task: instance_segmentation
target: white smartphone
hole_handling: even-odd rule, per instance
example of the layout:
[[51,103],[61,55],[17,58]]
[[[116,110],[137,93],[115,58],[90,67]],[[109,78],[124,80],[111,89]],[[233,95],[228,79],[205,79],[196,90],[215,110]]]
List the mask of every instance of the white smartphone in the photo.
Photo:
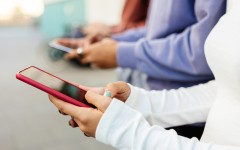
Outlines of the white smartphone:
[[68,53],[69,52],[73,49],[59,44],[57,41],[58,40],[54,40],[50,42],[49,41],[49,46],[58,50],[60,50]]

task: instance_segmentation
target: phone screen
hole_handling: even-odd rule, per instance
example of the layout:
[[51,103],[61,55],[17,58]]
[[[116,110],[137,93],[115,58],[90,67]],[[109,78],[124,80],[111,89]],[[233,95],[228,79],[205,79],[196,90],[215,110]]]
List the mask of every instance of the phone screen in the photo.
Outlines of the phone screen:
[[58,40],[54,40],[50,42],[49,45],[51,47],[65,52],[69,52],[73,49],[59,44],[57,41]]
[[85,104],[89,105],[93,107],[94,106],[90,104],[86,101],[85,97],[86,91],[81,89],[76,86],[55,77],[36,68],[32,67],[29,68],[20,72],[20,74],[21,74],[37,82],[55,90],[68,96]]

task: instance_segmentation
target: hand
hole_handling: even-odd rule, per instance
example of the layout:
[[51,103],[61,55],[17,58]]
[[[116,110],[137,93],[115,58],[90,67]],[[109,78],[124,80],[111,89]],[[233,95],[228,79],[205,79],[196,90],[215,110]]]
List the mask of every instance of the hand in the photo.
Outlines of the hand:
[[[76,84],[74,83],[70,83],[72,84],[79,87],[80,88],[86,91],[89,91],[90,90],[98,94],[103,95],[105,91],[105,88],[103,87],[89,87],[81,85]],[[74,128],[78,127],[78,125],[74,120],[73,118],[69,120],[69,125]],[[68,115],[64,113],[59,110],[59,114],[60,113],[63,115]]]
[[80,58],[76,50],[69,53],[65,58],[68,59],[79,58],[79,61],[83,64],[87,64],[89,63],[93,65],[94,66],[101,68],[112,68],[117,67],[117,42],[111,39],[105,39],[101,41],[84,48],[83,52],[83,56]]
[[[98,94],[103,95],[105,90],[110,91],[111,93],[111,98],[118,98],[116,99],[123,101],[121,102],[125,102],[128,98],[131,92],[131,90],[129,86],[126,82],[120,81],[116,82],[110,83],[104,88],[105,87],[88,87],[80,85],[78,85],[80,88],[85,90],[88,91],[90,90]],[[79,126],[78,125],[72,118],[70,121],[69,119],[69,125],[74,128]],[[59,111],[61,114],[66,115],[60,111]]]
[[79,85],[79,87],[87,91],[85,97],[88,102],[96,106],[97,108],[98,109],[79,107],[71,104],[60,100],[50,95],[49,94],[49,98],[54,105],[58,108],[60,113],[64,115],[68,115],[72,116],[72,119],[70,119],[69,124],[70,126],[75,127],[79,127],[81,131],[82,131],[89,136],[95,137],[96,129],[101,118],[101,117],[111,102],[111,98],[103,96],[102,96],[105,90],[111,91],[111,95],[112,99],[113,97],[125,102],[129,96],[131,91],[129,85],[126,83],[121,81],[117,81],[119,82],[109,83],[105,88],[101,87],[93,87],[95,88]]
[[57,39],[57,42],[61,45],[74,49],[76,49],[80,47],[83,47],[84,46],[84,42],[85,42],[83,38],[78,39],[68,38],[61,38]]
[[88,35],[93,34],[99,34],[103,35],[108,36],[111,34],[111,27],[107,25],[100,23],[92,23],[83,28],[83,30],[84,34]]
[[123,102],[125,102],[128,98],[130,96],[131,90],[130,86],[125,82],[121,81],[116,81],[118,82],[113,82],[106,85],[108,86],[104,87],[89,87],[81,85],[76,85],[80,88],[85,90],[86,91],[92,91],[100,95],[103,95],[106,90],[111,92],[111,98],[115,98],[122,101]]
[[54,105],[59,109],[61,113],[72,116],[73,120],[70,120],[69,124],[73,125],[74,126],[79,126],[80,130],[82,131],[89,136],[94,137],[95,137],[96,130],[99,122],[103,114],[111,102],[111,98],[100,95],[92,91],[88,91],[85,96],[86,100],[97,107],[97,109],[81,107],[76,106],[66,102],[60,100],[50,95],[49,94],[49,98]]
[[125,82],[121,81],[119,81],[117,82],[110,83],[106,86],[105,90],[107,90],[111,92],[111,96],[112,98],[116,98],[122,101],[123,102],[125,102],[128,98],[131,92],[130,86]]
[[89,35],[84,38],[61,38],[57,39],[57,42],[61,45],[74,49],[76,49],[80,47],[86,47],[92,44],[100,41],[104,38],[107,37],[100,34],[91,34]]
[[130,86],[125,82],[121,81],[116,81],[118,82],[113,82],[106,85],[108,86],[104,87],[89,87],[81,85],[76,85],[80,88],[85,90],[86,91],[92,91],[100,95],[103,95],[106,90],[111,92],[111,98],[115,98],[122,101],[123,102],[125,102],[128,98],[130,96],[131,90]]

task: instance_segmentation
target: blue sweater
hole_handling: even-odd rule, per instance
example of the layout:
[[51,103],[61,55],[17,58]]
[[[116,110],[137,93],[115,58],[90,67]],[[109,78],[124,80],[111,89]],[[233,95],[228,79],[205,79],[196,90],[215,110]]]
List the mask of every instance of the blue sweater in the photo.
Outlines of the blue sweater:
[[122,34],[114,35],[113,38],[119,42],[117,53],[117,59],[119,67],[136,69],[147,74],[148,76],[148,82],[151,89],[166,89],[190,86],[196,84],[208,81],[214,78],[207,64],[204,52],[204,43],[209,33],[214,26],[225,12],[226,2],[225,0],[151,0],[150,10],[146,26],[141,28],[129,30]]

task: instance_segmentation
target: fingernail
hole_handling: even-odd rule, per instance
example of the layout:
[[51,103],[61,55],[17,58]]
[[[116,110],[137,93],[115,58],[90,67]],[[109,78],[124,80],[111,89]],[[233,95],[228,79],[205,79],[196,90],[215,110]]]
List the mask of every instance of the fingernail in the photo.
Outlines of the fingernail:
[[74,127],[74,126],[71,120],[69,122],[69,126]]
[[104,96],[109,97],[111,97],[111,92],[107,90],[105,90],[104,95]]

